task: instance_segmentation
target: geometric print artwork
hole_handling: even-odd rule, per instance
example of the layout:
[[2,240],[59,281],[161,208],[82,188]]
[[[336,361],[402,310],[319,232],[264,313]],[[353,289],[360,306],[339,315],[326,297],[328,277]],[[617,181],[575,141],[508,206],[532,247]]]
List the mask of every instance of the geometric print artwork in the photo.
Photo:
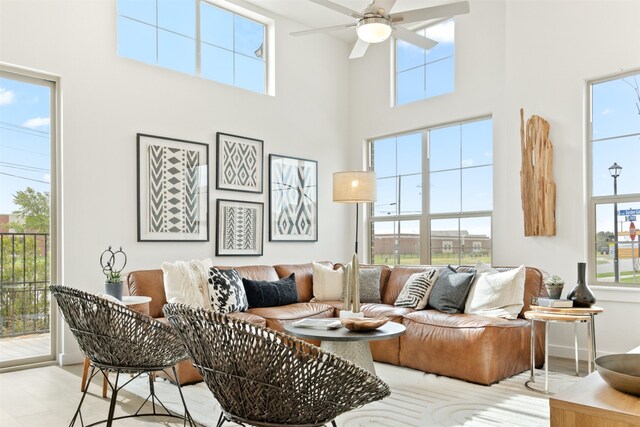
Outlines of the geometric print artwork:
[[270,215],[269,220],[271,241],[317,241],[317,161],[280,156],[271,154],[269,158],[270,170]]
[[218,132],[217,135],[217,152],[218,156],[216,181],[218,189],[262,193],[262,170],[263,152],[262,141]]
[[199,152],[155,145],[149,145],[149,232],[198,233],[198,228],[198,178]]
[[137,134],[138,181],[138,241],[208,241],[208,145],[187,141],[144,134]]
[[218,199],[217,204],[217,218],[218,226],[217,230],[216,255],[222,256],[227,255],[262,255],[263,204],[250,202]]

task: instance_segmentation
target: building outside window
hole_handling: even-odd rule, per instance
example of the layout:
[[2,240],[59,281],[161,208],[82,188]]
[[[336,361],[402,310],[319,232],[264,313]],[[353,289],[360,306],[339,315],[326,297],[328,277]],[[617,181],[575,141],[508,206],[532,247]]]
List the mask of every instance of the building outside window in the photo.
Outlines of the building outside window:
[[589,237],[590,241],[589,260],[590,281],[602,284],[640,284],[640,258],[638,238],[633,230],[640,225],[640,168],[638,164],[640,156],[640,72],[636,71],[617,75],[588,83],[589,97],[588,149],[590,180]]
[[248,11],[241,13],[227,9],[212,2],[201,0],[118,0],[118,52],[120,56],[198,76],[260,93],[267,93],[267,69],[266,18],[260,21],[247,17],[256,15]]
[[371,246],[370,257],[371,262],[381,264],[472,264],[478,261],[491,262],[491,229],[493,173],[493,153],[492,120],[484,118],[440,127],[429,128],[418,132],[377,139],[370,141],[370,165],[376,173],[378,194],[370,215]]
[[436,46],[428,51],[401,40],[396,40],[395,47],[396,58],[395,67],[395,105],[400,105],[437,96],[454,91],[454,61],[455,39],[455,22],[453,18],[443,21],[438,21],[416,30],[417,33],[438,42]]

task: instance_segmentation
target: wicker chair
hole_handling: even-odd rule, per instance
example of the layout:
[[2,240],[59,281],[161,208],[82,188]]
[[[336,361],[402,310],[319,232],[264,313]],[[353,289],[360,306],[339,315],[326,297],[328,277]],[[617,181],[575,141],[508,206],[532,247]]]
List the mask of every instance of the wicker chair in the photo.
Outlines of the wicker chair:
[[348,361],[295,338],[260,326],[209,311],[180,304],[167,304],[164,308],[165,315],[184,343],[191,359],[216,399],[220,403],[222,410],[217,426],[229,421],[256,426],[321,426],[330,422],[335,426],[335,416],[390,395],[389,386],[376,376]]
[[[143,416],[164,416],[184,419],[184,424],[195,425],[188,411],[178,381],[178,390],[185,412],[184,416],[172,415],[154,393],[154,372],[171,368],[176,376],[175,364],[187,358],[183,345],[171,327],[147,316],[83,291],[63,286],[53,285],[49,287],[66,321],[79,344],[81,350],[90,361],[91,369],[89,381],[100,372],[107,381],[112,392],[107,419],[89,424],[91,426],[105,422],[111,427],[113,420]],[[149,377],[150,394],[134,414],[114,418],[114,414],[118,392],[134,379],[146,373]],[[77,409],[71,421],[70,426],[74,425],[79,416],[82,427],[84,425],[81,408],[89,387],[85,387]],[[142,408],[150,400],[152,404],[152,413],[141,413]],[[132,374],[123,384],[117,385],[121,374]],[[108,372],[116,372],[114,383],[108,380]],[[156,412],[156,402],[163,408],[164,412]]]

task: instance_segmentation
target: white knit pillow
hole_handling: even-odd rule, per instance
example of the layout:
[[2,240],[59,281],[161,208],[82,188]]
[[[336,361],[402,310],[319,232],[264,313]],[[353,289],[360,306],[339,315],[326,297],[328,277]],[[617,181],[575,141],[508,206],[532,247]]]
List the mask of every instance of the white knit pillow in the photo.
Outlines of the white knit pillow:
[[312,262],[313,270],[313,294],[316,301],[334,301],[341,300],[342,298],[344,278],[344,272],[342,268],[335,270],[331,268],[315,262]]
[[181,303],[202,308],[210,309],[211,305],[208,288],[208,271],[213,265],[211,259],[203,259],[205,260],[177,261],[173,263],[168,262],[164,262],[161,267],[163,271],[163,278],[166,298],[168,302],[177,303]]
[[429,296],[438,276],[439,268],[431,268],[426,271],[412,274],[405,283],[394,305],[400,307],[414,308],[417,310],[423,310],[427,305]]
[[525,266],[523,265],[515,269],[503,272],[499,272],[485,264],[480,263],[476,266],[477,272],[476,279],[472,285],[467,300],[464,311],[465,313],[510,319],[516,319],[523,306],[525,277],[526,275]]

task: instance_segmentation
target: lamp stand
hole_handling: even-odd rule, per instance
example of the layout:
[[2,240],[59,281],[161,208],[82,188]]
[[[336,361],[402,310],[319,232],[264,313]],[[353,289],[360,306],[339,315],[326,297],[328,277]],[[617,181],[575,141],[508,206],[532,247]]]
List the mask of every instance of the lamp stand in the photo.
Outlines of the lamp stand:
[[358,234],[359,214],[359,203],[355,203],[356,205],[356,215],[355,234],[355,253],[357,256],[358,252]]

